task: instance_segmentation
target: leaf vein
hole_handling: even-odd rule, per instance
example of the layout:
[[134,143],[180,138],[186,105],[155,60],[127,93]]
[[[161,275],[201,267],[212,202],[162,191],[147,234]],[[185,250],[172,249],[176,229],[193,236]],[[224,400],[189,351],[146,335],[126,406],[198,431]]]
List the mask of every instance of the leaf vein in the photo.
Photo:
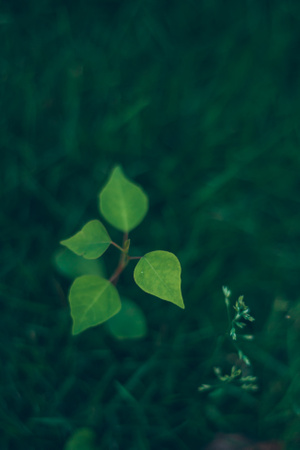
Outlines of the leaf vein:
[[108,284],[103,287],[103,288],[97,295],[95,298],[86,309],[84,312],[83,316],[81,318],[80,322],[82,323],[87,314],[91,308],[92,308],[102,295],[109,286],[111,284]]
[[159,274],[152,265],[147,259],[145,259],[146,261],[154,272],[159,279],[167,288],[172,296],[174,295],[173,289],[171,288],[170,287],[165,281]]

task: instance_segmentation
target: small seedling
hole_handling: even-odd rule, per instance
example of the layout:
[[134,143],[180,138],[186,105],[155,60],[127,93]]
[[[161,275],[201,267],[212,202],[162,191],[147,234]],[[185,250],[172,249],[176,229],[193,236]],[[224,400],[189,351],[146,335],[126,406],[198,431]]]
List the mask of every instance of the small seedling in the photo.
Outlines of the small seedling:
[[148,210],[148,198],[141,188],[127,178],[120,167],[116,166],[113,170],[107,183],[100,193],[99,200],[99,208],[102,215],[109,224],[123,233],[123,244],[119,245],[112,241],[104,225],[98,220],[89,221],[76,235],[60,242],[76,254],[88,259],[95,259],[101,257],[111,244],[120,251],[119,263],[109,280],[96,275],[84,275],[76,278],[71,287],[69,295],[69,299],[73,321],[72,333],[76,335],[89,328],[104,322],[119,312],[121,308],[121,302],[116,285],[120,275],[131,260],[139,260],[134,270],[134,281],[144,292],[173,303],[183,309],[184,305],[181,290],[181,269],[180,262],[174,254],[166,251],[159,250],[148,253],[143,256],[133,256],[129,255],[130,244],[129,233],[142,222]]

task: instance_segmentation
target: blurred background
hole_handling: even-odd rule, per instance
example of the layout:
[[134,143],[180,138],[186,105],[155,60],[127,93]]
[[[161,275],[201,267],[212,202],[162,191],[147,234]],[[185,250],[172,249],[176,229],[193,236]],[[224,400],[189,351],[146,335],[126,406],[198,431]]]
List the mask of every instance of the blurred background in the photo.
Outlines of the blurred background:
[[[12,0],[0,3],[1,194],[0,300],[0,448],[5,449],[127,450],[224,448],[237,448],[230,440],[256,443],[258,449],[300,448],[300,352],[299,252],[300,248],[300,108],[300,26],[300,3],[295,0],[251,0],[226,2],[213,0],[102,0],[96,1]],[[185,311],[141,292],[131,279],[134,263],[127,268],[117,284],[120,294],[134,303],[145,322],[142,338],[121,339],[104,324],[72,338],[68,294],[73,278],[82,273],[106,272],[109,277],[117,262],[118,252],[111,248],[103,258],[104,264],[90,264],[62,253],[58,242],[74,234],[89,220],[99,218],[98,195],[116,163],[149,194],[150,210],[144,222],[131,233],[133,255],[159,249],[176,253],[182,264],[182,289],[186,307]],[[245,331],[256,339],[239,344],[252,363],[249,373],[257,377],[258,391],[247,391],[234,383],[199,392],[201,384],[219,385],[213,369],[220,366],[224,374],[240,364],[234,346],[219,339],[229,330],[222,289],[223,285],[230,287],[234,301],[242,293],[256,321]],[[107,225],[112,236],[119,244],[123,237]]]

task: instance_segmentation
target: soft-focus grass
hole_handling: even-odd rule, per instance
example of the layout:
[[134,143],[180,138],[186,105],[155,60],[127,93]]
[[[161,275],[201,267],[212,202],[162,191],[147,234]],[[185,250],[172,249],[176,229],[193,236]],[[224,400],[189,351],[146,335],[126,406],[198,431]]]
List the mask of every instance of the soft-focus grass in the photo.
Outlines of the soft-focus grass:
[[[13,0],[2,4],[0,17],[1,161],[1,281],[0,350],[2,365],[0,376],[0,449],[60,449],[76,429],[87,426],[95,430],[100,449],[200,449],[220,431],[244,434],[255,440],[281,439],[288,442],[289,448],[298,448],[300,399],[299,317],[300,221],[299,81],[300,5],[298,1],[253,1],[241,2],[144,0],[85,2],[33,1],[24,3]],[[148,338],[131,342],[115,342],[101,326],[72,339],[67,294],[70,281],[58,273],[52,260],[61,240],[79,229],[88,220],[98,217],[97,194],[114,164],[122,164],[126,174],[141,184],[150,197],[150,214],[131,236],[138,253],[160,248],[178,254],[183,267],[183,290],[186,306],[185,312],[137,291],[125,273],[120,282],[120,292],[139,303],[148,318]],[[245,348],[252,361],[254,373],[259,377],[259,392],[243,395],[238,390],[205,395],[197,392],[198,385],[212,381],[214,364],[227,369],[233,357],[231,347],[215,352],[218,336],[228,328],[221,288],[225,283],[236,295],[243,294],[256,320],[253,331],[257,339]],[[112,250],[106,259],[109,271],[113,266],[115,255]]]

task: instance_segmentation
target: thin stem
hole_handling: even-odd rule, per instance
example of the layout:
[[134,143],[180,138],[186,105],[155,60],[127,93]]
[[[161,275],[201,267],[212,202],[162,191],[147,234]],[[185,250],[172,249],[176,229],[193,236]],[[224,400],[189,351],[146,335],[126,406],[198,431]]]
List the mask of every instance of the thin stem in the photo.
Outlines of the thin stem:
[[229,332],[232,326],[232,322],[233,322],[231,317],[230,308],[230,301],[228,297],[226,297],[225,300],[226,307],[228,320]]
[[116,285],[118,281],[118,279],[120,275],[127,265],[129,261],[128,251],[128,247],[126,250],[125,248],[125,244],[128,240],[128,234],[126,231],[123,236],[123,248],[119,247],[116,243],[111,243],[117,247],[117,248],[121,250],[122,253],[121,253],[118,265],[109,280],[112,284]]
[[117,248],[122,252],[124,252],[124,249],[122,247],[115,243],[116,242],[111,241],[111,244]]
[[117,267],[112,275],[109,280],[109,281],[115,285],[117,283],[119,276],[125,268],[127,264],[125,260],[126,256],[127,255],[123,252],[121,255],[118,266]]
[[134,260],[138,259],[138,260],[142,258],[142,256],[128,256],[128,260]]
[[112,275],[109,280],[111,283],[115,285],[117,283],[119,276],[122,272],[126,266],[127,265],[121,264],[119,264],[115,271]]

